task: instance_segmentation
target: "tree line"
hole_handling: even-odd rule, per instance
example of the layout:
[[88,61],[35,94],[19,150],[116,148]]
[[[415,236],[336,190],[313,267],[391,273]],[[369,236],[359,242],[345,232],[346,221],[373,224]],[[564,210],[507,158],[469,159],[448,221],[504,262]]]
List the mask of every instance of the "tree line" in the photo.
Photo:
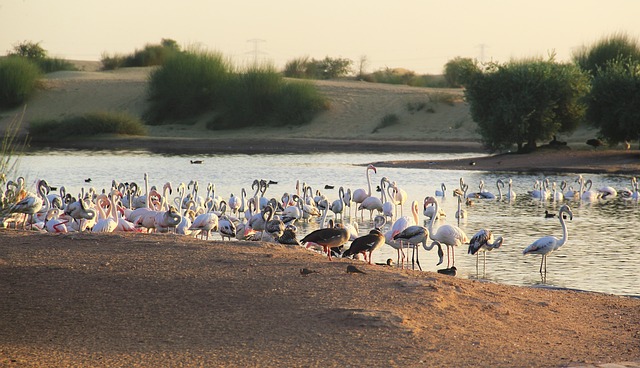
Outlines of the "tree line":
[[557,63],[553,54],[546,59],[534,58],[482,65],[470,58],[454,58],[445,65],[444,73],[448,83],[465,86],[465,97],[470,106],[471,118],[477,123],[485,147],[491,151],[507,150],[516,145],[519,152],[528,152],[536,148],[537,142],[549,140],[557,134],[573,132],[580,124],[585,123],[599,129],[599,138],[612,145],[640,138],[640,47],[637,41],[624,34],[617,34],[604,38],[590,46],[585,46],[574,53],[572,63]]

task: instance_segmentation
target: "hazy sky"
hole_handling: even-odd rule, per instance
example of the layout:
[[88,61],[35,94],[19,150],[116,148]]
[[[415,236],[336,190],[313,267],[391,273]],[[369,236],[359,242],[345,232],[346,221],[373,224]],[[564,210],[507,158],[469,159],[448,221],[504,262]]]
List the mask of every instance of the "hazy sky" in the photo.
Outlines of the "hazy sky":
[[290,0],[251,1],[239,0],[214,1],[196,0],[171,1],[167,0],[0,0],[0,56],[12,49],[13,45],[25,40],[37,42],[53,56],[69,59],[99,60],[102,54],[128,54],[148,43],[158,44],[162,38],[175,39],[181,46],[198,45],[232,58],[239,65],[252,61],[256,54],[260,60],[271,60],[279,69],[289,60],[304,56],[321,59],[326,56],[348,58],[356,63],[365,55],[368,61],[367,72],[386,67],[403,67],[421,74],[440,74],[447,61],[457,56],[505,62],[513,58],[544,56],[555,50],[558,61],[569,61],[574,48],[591,44],[603,37],[622,31],[635,38],[640,37],[640,0],[546,0],[530,1],[506,0],[412,1],[402,0],[388,1],[330,0],[318,1]]

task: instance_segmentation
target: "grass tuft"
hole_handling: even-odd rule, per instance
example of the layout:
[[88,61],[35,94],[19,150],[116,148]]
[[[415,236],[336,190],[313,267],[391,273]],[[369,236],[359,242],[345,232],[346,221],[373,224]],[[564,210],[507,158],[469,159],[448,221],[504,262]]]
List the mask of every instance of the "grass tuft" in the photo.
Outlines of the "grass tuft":
[[92,136],[109,134],[143,136],[147,134],[147,130],[142,121],[127,114],[121,113],[98,112],[96,113],[90,113],[80,116],[75,116],[60,120],[44,120],[31,122],[29,133],[34,140],[44,141],[53,140],[59,140],[75,136]]
[[372,131],[372,133],[376,133],[381,129],[394,125],[398,124],[400,120],[398,116],[398,115],[392,113],[386,115],[382,118],[380,122]]
[[35,90],[39,79],[41,76],[41,72],[38,66],[34,62],[22,57],[12,56],[0,59],[0,107],[5,108],[12,108],[20,105],[27,101]]

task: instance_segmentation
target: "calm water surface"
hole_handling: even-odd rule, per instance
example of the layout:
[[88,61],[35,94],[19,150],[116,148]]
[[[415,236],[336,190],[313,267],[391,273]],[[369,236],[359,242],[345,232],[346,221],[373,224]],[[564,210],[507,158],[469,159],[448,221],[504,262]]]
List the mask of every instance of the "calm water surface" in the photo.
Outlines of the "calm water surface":
[[[481,179],[487,184],[486,189],[497,195],[496,179],[512,178],[517,199],[511,202],[495,200],[476,200],[473,206],[467,207],[468,218],[461,220],[460,226],[470,237],[482,228],[491,229],[496,235],[506,237],[503,247],[487,254],[486,274],[482,275],[482,260],[480,260],[480,275],[476,273],[475,256],[467,255],[466,247],[456,248],[456,265],[459,277],[484,279],[495,282],[526,286],[543,286],[578,289],[615,294],[640,296],[640,206],[638,202],[617,198],[595,202],[565,201],[573,208],[574,220],[568,222],[569,242],[548,257],[548,273],[544,284],[539,273],[540,256],[522,254],[522,249],[543,235],[562,236],[559,220],[543,218],[545,210],[556,213],[561,203],[535,201],[526,193],[532,189],[534,181],[546,178],[541,174],[492,173],[480,171],[433,170],[390,168],[378,168],[377,174],[370,175],[374,191],[383,175],[395,182],[409,194],[403,209],[404,215],[410,215],[410,202],[419,201],[421,222],[425,217],[421,214],[423,197],[432,195],[444,182],[449,190],[440,202],[447,215],[445,220],[437,221],[433,229],[444,223],[456,224],[457,203],[450,191],[457,186],[461,177],[469,184],[469,192],[476,191]],[[29,154],[21,158],[19,170],[32,183],[38,178],[44,178],[53,186],[64,186],[74,195],[89,185],[99,190],[110,187],[112,181],[143,183],[143,173],[149,173],[150,184],[159,187],[170,181],[175,189],[180,182],[199,181],[201,190],[206,192],[206,183],[216,184],[216,194],[226,199],[233,193],[238,196],[243,187],[252,196],[251,184],[255,178],[277,181],[266,191],[266,196],[280,198],[283,192],[294,192],[297,179],[321,191],[332,201],[338,198],[339,185],[353,190],[367,187],[365,163],[397,159],[428,160],[470,157],[478,154],[375,154],[341,153],[274,155],[218,155],[193,157],[158,155],[140,152],[90,152],[64,151],[44,154]],[[584,174],[585,178],[592,179],[594,189],[609,185],[618,190],[630,186],[630,177]],[[421,251],[420,259],[423,270],[434,271],[438,269],[436,252]],[[396,259],[396,250],[386,245],[374,255],[374,261],[383,262],[388,258]],[[577,174],[548,175],[550,182],[565,180],[574,184]],[[319,227],[313,222],[298,226],[299,237]],[[364,221],[360,222],[360,235],[366,234],[372,225],[366,213]],[[204,160],[202,165],[190,165],[190,159]],[[324,185],[333,185],[336,189],[324,190]],[[88,178],[92,179],[90,185],[84,181]]]

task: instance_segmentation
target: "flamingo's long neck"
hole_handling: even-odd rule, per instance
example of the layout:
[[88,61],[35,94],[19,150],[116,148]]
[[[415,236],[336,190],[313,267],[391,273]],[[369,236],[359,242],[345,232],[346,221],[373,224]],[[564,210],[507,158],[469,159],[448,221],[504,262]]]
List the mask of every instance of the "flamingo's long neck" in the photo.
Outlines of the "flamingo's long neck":
[[[433,238],[433,225],[435,221],[436,215],[432,216],[429,222],[428,228],[429,232],[429,237],[430,239],[435,241],[436,239]],[[435,214],[439,213],[439,204],[437,200],[434,200]]]
[[367,178],[368,188],[368,196],[371,196],[372,191],[371,186],[371,182],[369,170],[371,169],[367,168],[366,174]]
[[561,210],[559,214],[559,219],[562,226],[562,233],[563,233],[562,237],[558,243],[554,250],[556,250],[565,244],[568,240],[568,231],[566,223],[563,216],[564,211]]
[[413,202],[412,203],[412,212],[414,223],[414,225],[418,225],[419,218],[418,215],[418,205],[415,201]]

